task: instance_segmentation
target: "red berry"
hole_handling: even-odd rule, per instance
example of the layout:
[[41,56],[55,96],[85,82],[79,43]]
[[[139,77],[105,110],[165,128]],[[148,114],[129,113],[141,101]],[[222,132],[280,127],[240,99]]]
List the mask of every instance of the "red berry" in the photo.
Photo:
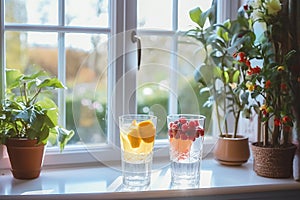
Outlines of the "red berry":
[[182,132],[187,132],[189,127],[187,123],[183,123],[185,124],[182,124],[181,128]]
[[172,126],[172,130],[177,130],[178,129],[178,125],[177,124],[173,124]]
[[171,129],[174,123],[172,122],[169,123],[169,128]]
[[197,130],[197,132],[200,136],[204,136],[204,129],[200,128]]
[[174,132],[173,134],[175,139],[179,139],[180,137],[180,133],[178,132]]
[[173,131],[172,130],[168,130],[168,133],[170,137],[173,137]]
[[183,140],[187,140],[188,138],[186,134],[180,134],[180,139]]
[[195,126],[199,126],[199,121],[198,120],[194,120]]
[[197,130],[196,133],[195,137],[198,138],[199,138],[200,134],[199,130]]
[[188,125],[189,125],[190,128],[194,128],[196,126],[195,121],[190,121]]
[[179,118],[178,120],[181,124],[185,124],[187,121],[188,120],[184,117]]

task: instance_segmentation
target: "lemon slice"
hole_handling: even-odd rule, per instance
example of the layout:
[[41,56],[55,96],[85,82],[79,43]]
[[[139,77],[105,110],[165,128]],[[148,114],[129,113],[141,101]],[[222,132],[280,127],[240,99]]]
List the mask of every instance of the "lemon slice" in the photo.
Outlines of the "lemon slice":
[[154,124],[149,120],[145,120],[147,121],[143,121],[139,123],[138,124],[138,131],[139,135],[144,142],[147,143],[152,143],[154,141],[156,130]]
[[133,128],[128,134],[128,136],[127,136],[132,148],[138,148],[140,146],[141,140],[141,139],[136,128]]

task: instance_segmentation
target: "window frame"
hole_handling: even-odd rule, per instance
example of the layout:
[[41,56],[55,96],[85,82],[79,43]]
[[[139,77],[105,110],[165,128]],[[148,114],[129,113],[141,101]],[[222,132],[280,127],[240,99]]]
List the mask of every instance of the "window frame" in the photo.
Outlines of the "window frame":
[[[118,124],[116,116],[136,110],[136,96],[130,102],[130,109],[126,104],[132,96],[131,92],[135,90],[136,86],[136,82],[131,79],[121,80],[124,82],[120,85],[116,83],[122,78],[123,74],[135,69],[137,64],[136,44],[131,41],[131,37],[132,31],[136,31],[138,35],[145,35],[150,34],[171,36],[173,40],[172,47],[172,51],[177,51],[177,38],[179,34],[177,21],[178,15],[178,0],[173,0],[172,31],[158,31],[137,29],[137,0],[131,0],[117,1],[109,0],[110,19],[108,28],[98,28],[72,26],[64,27],[64,13],[65,7],[64,0],[58,0],[58,5],[59,25],[35,25],[13,24],[5,25],[4,18],[4,0],[0,0],[0,7],[1,11],[0,18],[0,61],[1,65],[0,70],[1,75],[0,82],[5,83],[5,41],[4,37],[5,31],[9,31],[13,30],[20,31],[33,31],[58,32],[58,47],[59,51],[58,56],[58,77],[64,84],[66,80],[65,77],[66,72],[65,65],[65,48],[64,43],[65,37],[65,33],[105,33],[110,36],[108,53],[109,57],[108,76],[108,103],[108,120],[107,127],[108,133],[107,144],[87,148],[81,147],[66,147],[62,154],[59,154],[58,148],[47,148],[44,163],[44,165],[56,165],[75,164],[97,162],[106,162],[120,160],[119,137],[117,137],[118,128]],[[231,0],[218,0],[218,11],[223,9],[222,15],[218,13],[218,21],[223,21],[230,16],[231,11],[236,10],[239,1]],[[168,150],[159,151],[168,147],[167,139],[156,141],[155,148],[155,156],[160,157],[168,157]],[[0,145],[0,168],[9,168],[9,163],[5,147]],[[59,98],[58,105],[60,110],[61,116],[65,116],[66,112],[65,99],[64,91],[59,91]],[[177,110],[176,96],[172,95],[169,100],[169,113],[175,113]],[[215,138],[206,138],[207,149],[210,151],[215,143]],[[0,85],[0,98],[3,99],[5,90],[5,84]],[[174,70],[177,67],[176,56],[172,53],[172,64]],[[174,84],[170,86],[174,92],[177,88],[176,81],[170,81]],[[59,117],[59,124],[65,125],[65,117]],[[114,90],[121,98],[109,98],[114,96]],[[171,76],[171,80],[176,80],[175,72]],[[136,74],[133,73],[130,77],[136,79]]]

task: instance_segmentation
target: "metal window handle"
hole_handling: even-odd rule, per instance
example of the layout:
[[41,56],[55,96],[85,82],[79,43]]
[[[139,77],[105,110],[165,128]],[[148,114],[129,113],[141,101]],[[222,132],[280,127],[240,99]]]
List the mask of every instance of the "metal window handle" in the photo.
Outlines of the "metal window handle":
[[131,38],[132,42],[135,43],[137,42],[138,60],[138,70],[140,70],[141,58],[141,38],[137,36],[136,31],[132,31]]

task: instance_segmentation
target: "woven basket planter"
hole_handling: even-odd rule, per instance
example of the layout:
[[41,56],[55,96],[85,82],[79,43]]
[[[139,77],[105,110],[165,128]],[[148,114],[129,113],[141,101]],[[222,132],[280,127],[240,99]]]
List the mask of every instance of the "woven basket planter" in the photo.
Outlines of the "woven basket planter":
[[254,142],[251,146],[254,160],[253,165],[254,171],[260,176],[272,178],[290,178],[293,174],[293,163],[294,155],[296,150],[296,146],[294,145],[289,146],[291,147],[283,148],[272,148],[256,146],[258,145]]

